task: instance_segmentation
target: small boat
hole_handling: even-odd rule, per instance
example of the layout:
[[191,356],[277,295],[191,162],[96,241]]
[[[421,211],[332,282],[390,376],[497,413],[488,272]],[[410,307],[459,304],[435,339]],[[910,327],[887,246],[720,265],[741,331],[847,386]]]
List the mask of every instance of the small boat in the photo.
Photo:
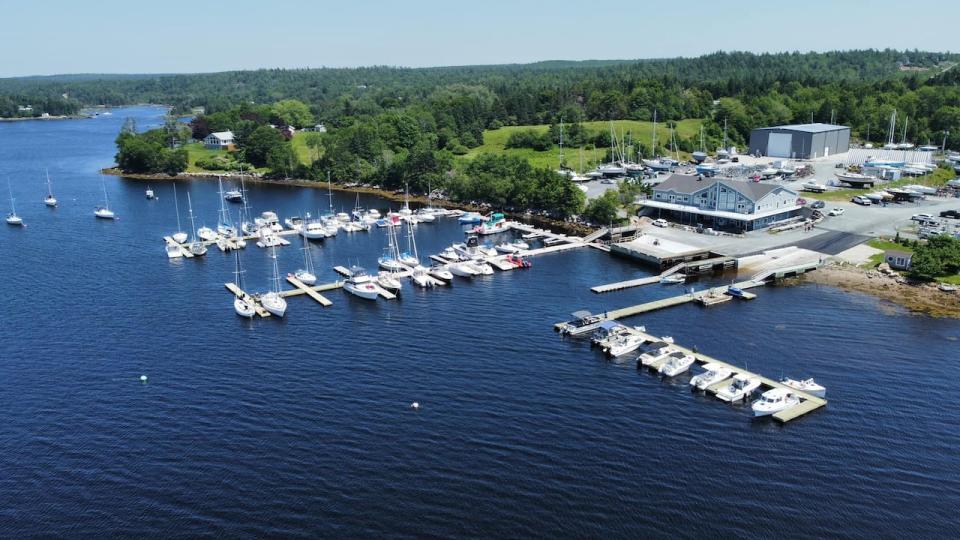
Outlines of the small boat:
[[644,339],[641,335],[631,332],[626,332],[618,336],[610,342],[606,350],[607,354],[613,357],[621,356],[632,352],[636,350],[644,343]]
[[479,275],[494,275],[494,270],[488,263],[480,261],[468,261],[462,264],[471,265]]
[[187,233],[183,232],[181,226],[179,215],[178,198],[177,196],[176,185],[174,182],[173,186],[174,196],[174,200],[177,223],[177,232],[171,235],[172,239],[179,244],[183,244],[187,242],[188,238]]
[[102,175],[101,173],[101,181],[104,197],[104,205],[102,206],[95,207],[94,214],[97,219],[107,219],[112,220],[116,219],[115,213],[109,209],[109,202]]
[[298,269],[294,274],[295,278],[307,285],[314,285],[317,280],[315,273],[313,261],[310,250],[310,244],[305,237],[303,240],[304,266],[302,269]]
[[430,275],[428,269],[422,266],[418,265],[413,270],[410,277],[412,282],[416,285],[422,288],[432,288],[435,284],[435,280]]
[[435,222],[436,218],[436,214],[426,208],[422,208],[415,213],[416,220],[422,223],[431,223]]
[[430,276],[434,278],[445,282],[449,282],[453,280],[453,275],[451,271],[444,265],[439,265],[433,264],[427,271]]
[[349,293],[364,299],[372,300],[376,300],[379,294],[378,287],[372,283],[372,279],[362,267],[354,267],[350,269],[350,276],[343,285],[343,289]]
[[751,406],[755,417],[772,415],[792,407],[799,404],[799,398],[790,391],[783,388],[778,387],[766,391],[761,396],[761,398],[753,402]]
[[530,245],[528,243],[521,240],[517,240],[515,241],[510,243],[510,246],[511,245],[522,251],[528,250],[530,249]]
[[272,290],[260,296],[259,301],[267,311],[278,317],[283,317],[287,308],[287,302],[280,294],[280,279],[275,246],[273,247],[270,254],[272,261],[273,268],[272,277]]
[[509,231],[512,227],[510,223],[506,221],[504,215],[501,213],[494,213],[490,218],[479,225],[471,231],[479,235],[487,235],[501,233]]
[[188,213],[193,234],[192,240],[188,247],[191,254],[195,256],[204,256],[207,252],[207,248],[204,243],[204,242],[197,239],[195,224],[195,219],[192,210],[192,202],[189,192],[188,194]]
[[825,387],[815,382],[814,378],[810,378],[805,380],[794,380],[787,378],[782,378],[780,382],[784,385],[817,397],[824,398],[826,391]]
[[474,212],[470,212],[462,215],[458,217],[458,222],[463,225],[472,224],[478,224],[482,223],[482,216],[478,213]]
[[955,292],[958,290],[958,286],[945,283],[940,283],[938,286],[939,290],[945,292]]
[[299,216],[294,216],[284,219],[284,224],[287,229],[293,230],[299,232],[302,228],[304,224],[304,218]]
[[477,275],[480,273],[474,267],[465,261],[463,262],[454,262],[448,265],[449,271],[454,275],[462,277],[472,277]]
[[712,385],[720,382],[730,377],[732,370],[722,364],[714,363],[708,363],[703,366],[704,371],[690,379],[690,385],[699,390],[703,390]]
[[204,226],[197,230],[197,236],[204,241],[208,242],[212,242],[216,240],[218,235],[216,231],[208,227]]
[[495,246],[496,251],[503,253],[510,254],[519,252],[520,250],[519,248],[509,243],[503,243]]
[[759,378],[746,375],[742,373],[737,373],[730,384],[718,390],[716,394],[717,398],[723,401],[730,402],[739,401],[748,398],[761,384]]
[[351,221],[351,218],[349,214],[345,212],[340,212],[335,214],[335,219],[340,222],[343,223],[347,223]]
[[48,171],[47,170],[46,175],[48,190],[48,194],[44,197],[43,201],[46,206],[53,208],[57,207],[58,203],[57,199],[53,196],[51,182]]
[[662,284],[683,284],[686,280],[686,274],[672,274],[661,278],[659,281]]
[[17,215],[15,208],[15,202],[9,180],[8,181],[8,190],[10,191],[10,195],[11,211],[6,218],[6,223],[13,226],[25,226],[21,217]]
[[664,359],[668,356],[677,351],[668,343],[660,341],[651,345],[651,349],[641,354],[638,358],[638,366],[648,367],[655,363]]
[[227,202],[234,202],[236,203],[243,202],[243,194],[241,190],[233,189],[224,192],[223,197]]
[[598,327],[591,335],[591,346],[598,347],[604,350],[608,349],[618,337],[629,333],[629,329],[625,326],[615,321],[609,320],[605,320],[600,323]]
[[[234,304],[234,308],[237,315],[246,318],[253,318],[256,312],[252,301],[246,295],[235,297]],[[242,275],[244,272],[241,266],[239,251],[236,251],[235,258],[236,263],[235,270],[235,283],[242,292],[243,288],[243,280]]]
[[148,186],[145,192],[146,199],[150,200],[155,199],[155,194],[153,190]]
[[447,247],[438,255],[446,260],[453,261],[461,261],[461,256],[451,247]]
[[694,362],[694,356],[678,351],[670,354],[667,360],[658,370],[659,374],[669,377],[673,377],[681,374],[687,371]]
[[402,284],[398,277],[391,272],[379,272],[376,281],[379,286],[395,294],[400,292],[402,288]]
[[533,263],[517,255],[506,255],[505,261],[513,265],[517,268],[531,268]]
[[327,233],[326,229],[322,223],[317,221],[310,221],[301,226],[299,233],[303,238],[310,240],[322,240],[327,237]]
[[728,295],[739,298],[744,298],[745,296],[744,291],[740,288],[733,286],[729,286],[726,291]]

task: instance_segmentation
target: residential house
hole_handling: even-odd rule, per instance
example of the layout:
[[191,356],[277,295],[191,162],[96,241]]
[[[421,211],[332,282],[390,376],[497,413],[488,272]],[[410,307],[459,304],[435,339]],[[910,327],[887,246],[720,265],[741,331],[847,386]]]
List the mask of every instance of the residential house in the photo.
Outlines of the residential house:
[[684,224],[697,225],[740,232],[760,229],[798,216],[802,208],[797,193],[780,185],[727,179],[709,178],[702,175],[674,174],[653,188],[653,196],[642,204],[649,214],[655,213],[656,217],[671,219]]
[[225,131],[223,132],[219,132],[211,133],[204,138],[204,146],[209,149],[223,149],[230,150],[234,149],[234,134],[230,131]]

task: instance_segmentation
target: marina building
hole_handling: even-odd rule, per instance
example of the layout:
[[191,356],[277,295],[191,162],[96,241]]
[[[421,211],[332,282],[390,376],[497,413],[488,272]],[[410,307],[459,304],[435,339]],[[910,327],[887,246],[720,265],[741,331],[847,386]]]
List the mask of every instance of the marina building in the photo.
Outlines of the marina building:
[[802,205],[798,204],[798,193],[779,185],[706,177],[699,175],[674,174],[653,188],[653,196],[643,203],[645,209],[653,209],[653,216],[669,219],[688,225],[701,225],[720,230],[730,230],[738,232],[760,229],[799,215]]
[[829,156],[849,151],[850,128],[845,126],[817,123],[810,124],[786,125],[753,129],[750,137],[749,154],[754,155],[798,159],[809,159]]

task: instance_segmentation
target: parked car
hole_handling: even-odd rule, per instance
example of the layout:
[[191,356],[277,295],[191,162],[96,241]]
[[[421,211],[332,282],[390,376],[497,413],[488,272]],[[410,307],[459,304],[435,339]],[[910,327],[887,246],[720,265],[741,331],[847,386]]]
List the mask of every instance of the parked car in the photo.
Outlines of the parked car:
[[870,199],[865,196],[860,195],[854,196],[851,200],[851,202],[864,206],[870,206],[872,203]]
[[947,210],[940,212],[939,216],[942,218],[960,219],[960,210],[953,209],[955,210]]
[[842,208],[833,208],[829,211],[828,215],[833,216],[839,216],[841,215],[846,211]]
[[932,220],[933,216],[929,214],[925,213],[919,213],[921,214],[916,214],[911,217],[911,220],[916,221],[925,221]]
[[937,236],[941,235],[946,234],[946,230],[942,227],[922,227],[918,232],[918,237],[922,239],[926,239]]
[[811,208],[816,209],[821,209],[825,207],[825,201],[821,201],[817,200],[819,201],[814,201],[810,206]]
[[659,227],[668,227],[669,223],[664,219],[660,218],[661,219],[657,219],[652,222],[653,225]]

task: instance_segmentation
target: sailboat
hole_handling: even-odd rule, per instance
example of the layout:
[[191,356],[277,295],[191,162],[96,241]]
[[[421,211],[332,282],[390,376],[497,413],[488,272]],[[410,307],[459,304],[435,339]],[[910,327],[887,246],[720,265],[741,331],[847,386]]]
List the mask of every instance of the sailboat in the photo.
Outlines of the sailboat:
[[280,317],[284,316],[287,306],[286,300],[280,294],[280,279],[275,246],[271,248],[271,257],[273,264],[272,289],[260,297],[260,301],[264,308],[272,314]]
[[420,265],[419,257],[417,253],[413,231],[412,223],[407,222],[406,232],[407,242],[407,250],[399,255],[398,260],[405,265],[415,267]]
[[11,213],[6,217],[6,221],[9,225],[16,226],[24,226],[22,218],[17,215],[15,208],[15,203],[10,184],[8,179],[8,188],[10,195]]
[[700,133],[700,149],[692,153],[692,158],[695,162],[699,164],[706,160],[707,156],[704,145],[704,130],[701,124]]
[[237,236],[237,228],[232,225],[230,217],[225,205],[225,199],[223,189],[222,179],[218,176],[218,181],[220,196],[220,207],[218,219],[217,231],[220,235],[228,238]]
[[52,188],[48,170],[46,170],[46,177],[47,181],[48,193],[44,198],[43,201],[46,206],[53,208],[57,207],[58,203],[52,192]]
[[109,209],[109,203],[107,193],[105,187],[105,182],[101,173],[101,182],[103,191],[104,199],[104,205],[96,207],[94,213],[96,218],[103,219],[108,219],[112,220],[116,219],[115,213]]
[[177,223],[177,231],[172,235],[172,239],[179,244],[185,243],[188,239],[188,234],[182,231],[181,223],[179,217],[178,199],[177,194],[176,185],[174,182],[173,186],[174,196],[174,200]]
[[[236,297],[234,301],[234,308],[237,315],[246,318],[253,318],[255,314],[255,309],[253,304],[245,295],[242,297]],[[242,270],[239,251],[237,250],[235,254],[236,259],[235,276],[235,282],[241,291],[243,290],[243,281],[242,274],[245,272]]]
[[194,216],[192,210],[192,203],[189,192],[188,194],[188,213],[191,224],[193,235],[189,248],[190,252],[195,256],[204,256],[207,252],[207,248],[203,242],[198,240]]
[[645,166],[657,172],[670,170],[672,165],[671,160],[666,160],[656,156],[657,130],[657,111],[654,110],[653,118],[652,141],[651,151],[654,157],[651,159],[643,159],[642,162]]
[[317,279],[315,273],[314,266],[310,250],[310,244],[305,237],[303,239],[304,267],[296,271],[294,275],[298,280],[307,285],[314,285]]
[[407,269],[398,259],[398,255],[396,247],[395,234],[395,227],[387,227],[387,234],[388,244],[384,249],[384,254],[378,258],[378,263],[381,269],[391,271],[403,271]]

